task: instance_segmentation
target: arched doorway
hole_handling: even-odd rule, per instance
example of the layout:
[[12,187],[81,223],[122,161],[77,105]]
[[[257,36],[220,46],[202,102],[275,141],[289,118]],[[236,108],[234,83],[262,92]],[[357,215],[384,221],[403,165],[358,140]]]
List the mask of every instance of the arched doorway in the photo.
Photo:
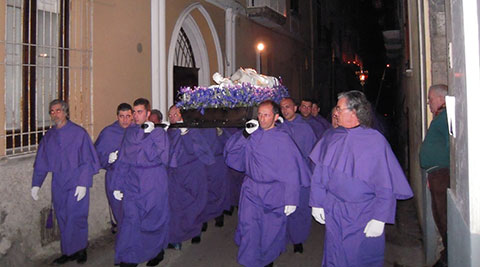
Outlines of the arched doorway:
[[198,81],[197,85],[202,86],[209,86],[211,79],[209,57],[206,44],[201,31],[193,18],[190,14],[193,10],[197,9],[204,17],[209,27],[215,47],[217,60],[217,67],[216,71],[223,73],[222,53],[218,36],[212,21],[207,11],[200,4],[196,3],[189,6],[181,13],[173,30],[169,48],[168,51],[168,60],[167,64],[168,74],[168,86],[167,97],[169,106],[173,104],[176,99],[178,87],[181,86],[187,86],[186,81],[183,81],[179,78],[175,77],[175,69],[180,73],[182,70],[175,68],[175,60],[177,43],[178,39],[186,37],[190,44],[192,55],[195,62],[195,66],[198,70]]

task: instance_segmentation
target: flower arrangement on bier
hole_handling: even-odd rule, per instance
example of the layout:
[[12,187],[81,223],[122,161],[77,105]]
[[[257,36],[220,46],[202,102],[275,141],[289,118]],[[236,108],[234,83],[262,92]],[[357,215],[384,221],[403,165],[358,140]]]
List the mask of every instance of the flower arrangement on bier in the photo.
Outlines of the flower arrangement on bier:
[[229,78],[224,78],[218,73],[213,74],[213,79],[218,84],[207,87],[181,87],[179,93],[179,100],[176,105],[182,109],[198,109],[203,115],[206,108],[226,108],[249,107],[256,106],[263,101],[270,100],[279,103],[282,98],[289,96],[288,89],[279,82],[277,78],[258,74],[252,69],[243,69],[241,68]]

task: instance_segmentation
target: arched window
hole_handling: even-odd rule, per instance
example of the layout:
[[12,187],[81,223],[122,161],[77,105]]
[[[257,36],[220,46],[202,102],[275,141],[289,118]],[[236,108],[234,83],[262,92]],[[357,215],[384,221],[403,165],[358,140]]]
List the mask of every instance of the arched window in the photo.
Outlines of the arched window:
[[185,67],[194,68],[196,67],[192,49],[191,44],[183,28],[181,28],[180,31],[177,41],[175,49],[175,54],[174,65],[177,66]]
[[184,86],[188,86],[192,87],[198,85],[198,73],[199,69],[196,68],[195,59],[192,48],[191,43],[182,27],[177,38],[177,42],[175,47],[174,70],[174,102],[176,102],[178,94],[179,88]]

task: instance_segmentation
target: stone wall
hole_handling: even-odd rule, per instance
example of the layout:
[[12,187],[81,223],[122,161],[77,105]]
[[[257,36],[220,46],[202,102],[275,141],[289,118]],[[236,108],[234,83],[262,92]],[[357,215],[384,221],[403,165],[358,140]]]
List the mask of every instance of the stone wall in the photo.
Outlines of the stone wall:
[[431,72],[432,84],[448,84],[447,57],[447,49],[446,24],[445,0],[429,0],[429,23],[431,50]]

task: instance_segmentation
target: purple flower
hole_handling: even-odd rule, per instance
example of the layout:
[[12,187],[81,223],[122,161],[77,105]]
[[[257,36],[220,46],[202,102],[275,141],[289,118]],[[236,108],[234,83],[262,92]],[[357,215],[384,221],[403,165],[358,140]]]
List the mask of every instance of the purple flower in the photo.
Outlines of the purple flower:
[[177,96],[178,100],[176,104],[177,107],[185,109],[199,109],[202,114],[203,114],[205,108],[219,108],[224,107],[228,108],[241,107],[255,106],[264,101],[270,99],[278,103],[279,103],[282,98],[289,96],[288,89],[282,85],[275,86],[271,88],[254,86],[249,83],[243,83],[225,87],[214,86],[206,87],[181,87]]

